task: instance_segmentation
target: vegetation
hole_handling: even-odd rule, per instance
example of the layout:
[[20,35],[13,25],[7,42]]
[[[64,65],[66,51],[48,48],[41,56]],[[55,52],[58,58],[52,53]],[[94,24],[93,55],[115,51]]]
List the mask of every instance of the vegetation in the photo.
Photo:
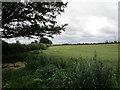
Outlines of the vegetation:
[[[120,88],[120,69],[118,59],[118,51],[119,53],[118,46],[119,42],[115,41],[113,42],[105,41],[105,43],[86,43],[70,44],[66,43],[59,46],[51,46],[52,42],[48,39],[43,37],[53,37],[54,34],[59,34],[64,31],[67,24],[58,25],[57,20],[56,22],[56,17],[62,13],[67,6],[67,3],[59,2],[2,2],[2,38],[10,38],[23,37],[36,38],[40,39],[41,38],[40,42],[36,41],[30,43],[32,44],[22,44],[18,41],[15,43],[10,44],[2,40],[2,58],[3,62],[2,67],[3,68],[2,72],[2,87],[5,88],[95,88],[99,89],[104,88]],[[18,62],[24,64],[23,66],[18,64]],[[47,49],[50,45],[51,47]],[[12,63],[11,65],[8,63]]]
[[52,46],[49,48],[47,49],[49,50],[43,50],[43,52],[49,55],[53,55],[53,56],[55,55],[65,57],[79,57],[80,55],[84,57],[92,58],[94,54],[95,50],[96,51],[98,55],[98,59],[99,58],[107,60],[117,60],[118,58],[118,46],[119,48],[118,44],[99,44],[95,45],[71,45],[67,46],[69,45],[63,46]]
[[40,43],[50,44],[51,46],[52,42],[52,41],[47,38],[41,38],[40,41]]
[[78,43],[74,44],[68,43],[60,44],[54,45],[52,46],[57,46],[70,45],[92,45],[105,44],[116,44],[120,43],[119,41],[104,41],[106,42],[96,43]]
[[[18,70],[4,69],[3,72],[3,88],[44,88],[118,88],[117,80],[116,78],[116,74],[114,70],[111,70],[113,69],[100,61],[96,56],[96,55],[92,58],[90,59],[81,57],[77,58],[67,58],[55,57],[49,56],[43,53],[37,53],[33,51],[27,54],[25,59],[27,63],[25,67]],[[19,54],[18,58],[20,56]],[[17,80],[17,84],[16,82]]]
[[13,54],[17,53],[15,54],[29,51],[36,50],[43,50],[47,49],[48,45],[47,44],[39,43],[23,44],[20,44],[18,40],[16,43],[8,44],[7,42],[3,41],[2,42],[2,52],[3,50],[2,54],[5,55]]
[[49,37],[53,37],[54,34],[60,34],[62,30],[65,30],[65,26],[67,26],[67,24],[59,25],[58,24],[56,20],[56,17],[65,11],[64,10],[64,9],[67,5],[67,3],[59,2],[2,2],[2,27],[3,31],[2,38],[6,38],[23,37],[29,37],[31,38],[35,36],[38,37],[48,36]]
[[[21,61],[26,62],[26,66],[21,68],[22,69],[6,69],[4,68],[13,67],[19,67],[17,66],[3,66],[3,88],[50,88],[119,88],[120,81],[119,77],[119,73],[116,71],[116,67],[115,63],[117,63],[117,59],[115,62],[115,58],[106,60],[105,58],[99,58],[100,53],[99,49],[99,45],[85,46],[86,45],[81,46],[81,45],[77,47],[67,46],[57,46],[51,47],[47,50],[42,51],[36,50],[28,52],[20,53],[12,55],[7,55],[7,57],[5,58],[3,58],[9,62],[14,62]],[[102,50],[108,50],[105,52],[111,52],[109,51],[111,48],[112,55],[111,55],[108,57],[113,57],[114,55],[113,51],[117,50],[115,48],[117,45],[117,43],[115,47],[115,44],[111,45],[110,44],[108,45],[104,45]],[[94,49],[92,48],[93,46],[96,50],[92,50],[95,52],[90,51],[89,54],[93,52],[92,57],[84,58],[82,57],[84,53],[81,48],[82,48],[88,52],[87,50],[87,46],[90,50]],[[80,52],[81,49],[81,56],[76,56],[76,54],[74,54],[74,50],[77,52],[76,48]],[[71,54],[66,52],[64,52],[68,50],[68,52],[71,52],[74,57],[71,57]],[[60,54],[62,50],[64,55],[62,58]],[[53,53],[54,49],[56,53],[56,54]],[[107,56],[104,53],[105,57]],[[68,53],[68,57],[66,57],[67,55]],[[85,54],[88,55],[88,53]],[[111,64],[108,63],[112,62],[111,63]],[[97,50],[96,48],[97,46]],[[109,50],[108,48],[109,46]],[[53,48],[53,52],[52,50]],[[17,84],[16,82],[17,80]]]

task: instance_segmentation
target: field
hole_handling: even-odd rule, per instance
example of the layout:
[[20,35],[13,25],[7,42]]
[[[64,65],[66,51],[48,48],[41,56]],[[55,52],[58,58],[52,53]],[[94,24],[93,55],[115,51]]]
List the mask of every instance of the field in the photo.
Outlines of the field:
[[67,57],[79,57],[80,55],[84,57],[90,57],[90,58],[94,56],[94,54],[95,50],[98,55],[98,57],[103,58],[101,59],[116,60],[118,59],[118,44],[105,44],[101,45],[97,44],[99,45],[70,45],[66,46],[68,45],[64,46],[52,46],[49,48],[47,49],[49,50],[44,50],[44,52],[50,55],[55,55]]
[[[47,50],[43,50],[41,51],[37,50],[21,53],[16,55],[16,54],[9,56],[9,55],[4,58],[5,59],[10,62],[12,61],[17,62],[23,64],[23,67],[13,64],[11,66],[5,65],[3,71],[3,88],[53,88],[119,88],[120,81],[119,77],[119,73],[116,71],[118,66],[118,44],[99,44],[97,45],[72,45],[54,46],[50,46]],[[11,68],[13,69],[9,69],[9,67]]]
[[82,56],[83,57],[88,58],[92,58],[96,52],[97,56],[97,58],[100,58],[104,62],[111,65],[111,66],[115,68],[118,63],[118,44],[100,44],[96,45],[70,45],[66,46],[68,45],[64,46],[52,46],[49,48],[47,49],[49,50],[46,50],[42,51],[48,55],[54,56],[67,57],[72,57],[77,58]]

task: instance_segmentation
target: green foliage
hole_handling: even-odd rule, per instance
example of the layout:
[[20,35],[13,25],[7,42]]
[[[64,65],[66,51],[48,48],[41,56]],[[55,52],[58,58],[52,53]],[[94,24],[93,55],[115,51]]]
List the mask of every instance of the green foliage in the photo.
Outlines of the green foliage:
[[37,50],[35,50],[31,53],[35,54],[39,54],[43,52],[41,50],[41,52]]
[[[107,65],[102,63],[101,60],[96,57],[96,54],[93,59],[92,57],[91,59],[79,57],[80,58],[65,58],[49,56],[44,54],[44,53],[39,54],[32,52],[28,54],[30,55],[26,56],[26,60],[27,64],[26,67],[20,70],[10,70],[12,71],[7,70],[3,70],[3,87],[6,88],[19,88],[17,87],[25,88],[23,87],[32,88],[73,88],[118,88],[118,87],[116,79],[116,75],[115,71],[113,71],[111,67],[107,66]],[[12,77],[10,78],[6,76],[11,75]],[[16,82],[17,80],[17,84]]]
[[9,63],[20,61],[26,61],[27,57],[31,56],[30,55],[29,53],[25,52],[21,53],[19,53],[8,55],[2,55],[2,63],[6,63],[11,62]]
[[41,48],[39,49],[43,50],[46,50],[47,48],[47,44],[39,43],[39,45]]
[[20,42],[18,41],[15,42],[18,44],[20,44]]
[[41,38],[40,41],[40,43],[43,43],[51,45],[52,43],[52,41],[47,38]]
[[38,43],[37,39],[36,41],[35,39],[35,43]]
[[33,78],[33,76],[32,72],[21,69],[22,70],[3,70],[3,75],[5,76],[2,77],[3,81],[3,88],[22,88],[20,87],[26,88],[31,87],[32,89],[33,85],[33,82],[34,84],[33,80],[32,76]]
[[3,55],[7,55],[12,54],[24,52],[35,50],[46,50],[47,49],[47,45],[45,44],[40,43],[36,43],[26,44],[28,45],[24,44],[21,44],[17,42],[17,43],[8,44],[7,42],[3,41],[2,44],[2,49],[3,53],[2,51]]
[[[54,34],[60,34],[62,30],[65,30],[65,26],[68,24],[59,25],[57,24],[56,17],[65,11],[64,10],[64,9],[67,5],[67,3],[59,2],[2,2],[2,25],[3,31],[2,38],[6,38],[21,37],[29,37],[31,38],[35,36],[40,37],[46,36],[51,37],[53,37]],[[27,25],[26,23],[27,20]]]

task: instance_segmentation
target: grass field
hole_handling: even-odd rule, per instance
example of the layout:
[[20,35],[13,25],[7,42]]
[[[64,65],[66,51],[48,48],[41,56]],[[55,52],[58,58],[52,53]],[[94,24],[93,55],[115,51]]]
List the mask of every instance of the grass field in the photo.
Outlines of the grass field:
[[47,49],[49,50],[46,50],[42,51],[48,55],[54,56],[67,57],[76,57],[74,58],[78,57],[77,58],[81,56],[87,58],[85,57],[90,58],[92,58],[94,56],[95,52],[97,53],[97,57],[104,61],[106,63],[108,63],[114,67],[116,67],[116,66],[118,62],[118,44],[100,44],[96,45],[71,45],[67,46],[69,45],[63,46],[53,46],[49,48]]

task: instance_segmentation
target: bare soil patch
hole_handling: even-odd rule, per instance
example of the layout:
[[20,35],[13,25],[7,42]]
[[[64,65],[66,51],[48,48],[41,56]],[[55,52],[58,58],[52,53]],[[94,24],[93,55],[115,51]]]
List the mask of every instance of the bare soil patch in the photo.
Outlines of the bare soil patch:
[[27,62],[16,62],[14,63],[8,63],[2,64],[2,67],[5,67],[2,69],[19,69],[23,67],[25,67],[26,63]]

